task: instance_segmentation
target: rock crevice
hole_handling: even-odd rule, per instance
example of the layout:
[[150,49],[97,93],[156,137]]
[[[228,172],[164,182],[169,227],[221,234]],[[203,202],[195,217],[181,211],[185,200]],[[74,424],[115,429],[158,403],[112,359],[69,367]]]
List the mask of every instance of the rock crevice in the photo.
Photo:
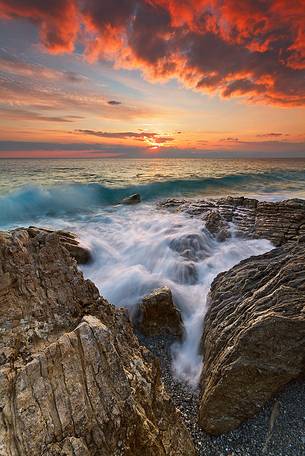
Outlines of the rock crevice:
[[124,309],[116,309],[100,296],[93,283],[84,279],[69,251],[63,243],[61,233],[38,230],[19,229],[14,231],[0,234],[0,322],[1,328],[0,351],[0,456],[33,456],[152,455],[174,455],[187,456],[195,454],[192,441],[178,413],[170,401],[161,382],[158,361],[138,341]]

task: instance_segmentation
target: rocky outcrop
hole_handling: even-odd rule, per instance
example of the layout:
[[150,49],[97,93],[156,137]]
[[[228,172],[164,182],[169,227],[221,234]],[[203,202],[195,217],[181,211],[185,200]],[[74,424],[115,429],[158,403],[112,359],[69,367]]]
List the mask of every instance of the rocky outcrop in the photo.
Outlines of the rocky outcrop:
[[108,304],[100,297],[97,289],[92,282],[84,280],[69,252],[63,245],[60,234],[43,230],[19,229],[8,233],[4,232],[0,233],[0,326],[1,330],[0,347],[0,359],[2,363],[10,362],[17,357],[25,361],[30,360],[32,353],[54,340],[62,331],[71,330],[79,323],[85,313],[95,313],[103,304],[105,316]]
[[173,301],[171,290],[167,287],[163,287],[154,291],[143,299],[138,308],[136,317],[135,318],[136,326],[140,331],[140,332],[146,336],[165,335],[172,335],[178,337],[182,337],[183,333],[183,325],[180,312],[176,307]]
[[161,382],[158,363],[147,350],[140,346],[134,335],[125,311],[115,309],[101,297],[93,283],[84,279],[74,260],[63,245],[60,234],[40,231],[36,234],[32,230],[20,229],[7,233],[0,233],[0,325],[1,329],[0,350],[0,456],[27,456],[158,455],[195,455],[192,442],[177,412],[170,402]]
[[[305,249],[304,238],[296,243],[289,243],[263,255],[249,258],[226,272],[219,275],[213,282],[208,299],[209,308],[205,318],[202,343],[204,363],[201,381],[200,423],[204,430],[213,434],[223,433],[235,428],[244,420],[254,415],[270,397],[290,381],[301,375],[305,369]],[[299,203],[286,203],[283,207],[289,207]]]
[[136,194],[131,195],[127,197],[122,200],[122,204],[128,205],[132,205],[137,204],[141,202],[141,198],[140,194],[136,193]]
[[[87,264],[92,261],[92,257],[91,253],[89,249],[80,244],[80,242],[77,237],[74,233],[58,230],[56,232],[63,246],[68,250],[72,257],[76,260],[78,264]],[[32,237],[36,237],[38,235],[42,233],[51,233],[54,231],[43,228],[38,228],[31,225],[27,230],[28,234]]]
[[209,222],[209,217],[216,218],[213,213],[217,212],[225,222],[232,222],[235,227],[235,234],[238,236],[254,238],[262,238],[270,240],[276,247],[292,241],[296,241],[301,236],[305,235],[305,200],[295,199],[277,202],[259,202],[258,200],[241,197],[227,197],[216,200],[198,200],[192,201],[171,199],[162,203],[160,207],[183,211],[193,216],[200,217],[204,220],[208,229],[214,234],[215,224]]

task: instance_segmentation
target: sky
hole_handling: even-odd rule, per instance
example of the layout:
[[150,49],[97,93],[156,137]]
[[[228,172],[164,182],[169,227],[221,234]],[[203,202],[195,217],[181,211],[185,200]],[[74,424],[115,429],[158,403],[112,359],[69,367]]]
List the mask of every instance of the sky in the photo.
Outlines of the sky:
[[234,157],[238,156],[275,157],[290,157],[305,156],[305,0],[0,0],[0,157],[198,157]]

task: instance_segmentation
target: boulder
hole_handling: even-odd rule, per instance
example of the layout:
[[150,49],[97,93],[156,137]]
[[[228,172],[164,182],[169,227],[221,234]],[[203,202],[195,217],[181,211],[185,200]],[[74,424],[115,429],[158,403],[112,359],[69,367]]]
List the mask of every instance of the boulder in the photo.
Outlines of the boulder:
[[137,204],[141,202],[141,198],[140,194],[136,193],[137,194],[133,194],[123,199],[121,203],[127,205],[132,205]]
[[183,333],[183,325],[180,312],[174,304],[171,291],[167,286],[154,291],[143,299],[138,308],[135,319],[137,327],[144,336],[167,335],[172,335],[178,337],[182,337]]
[[178,413],[170,401],[161,382],[158,362],[138,341],[134,334],[125,310],[116,309],[100,296],[97,289],[91,281],[85,280],[57,233],[41,232],[35,235],[24,228],[6,233],[0,232],[0,325],[1,329],[0,348],[0,456],[91,456],[95,455],[158,456],[186,456],[195,454],[191,439]]
[[202,344],[204,362],[201,380],[201,395],[199,413],[199,421],[204,430],[212,434],[220,434],[231,430],[239,426],[241,422],[256,414],[265,402],[292,380],[303,374],[305,369],[305,244],[301,241],[297,243],[288,243],[263,255],[246,259],[227,272],[221,273],[213,282],[208,298],[208,311],[205,317]]

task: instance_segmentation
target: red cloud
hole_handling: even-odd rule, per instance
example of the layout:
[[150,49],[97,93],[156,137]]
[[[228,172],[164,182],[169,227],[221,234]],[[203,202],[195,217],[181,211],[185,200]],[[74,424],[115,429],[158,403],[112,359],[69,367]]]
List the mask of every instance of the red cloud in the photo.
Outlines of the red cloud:
[[43,44],[48,50],[54,53],[69,52],[73,50],[79,28],[78,18],[77,20],[78,8],[75,0],[54,0],[50,1],[36,0],[0,0],[0,18],[25,18],[39,26],[40,37]]
[[77,39],[82,39],[88,59],[109,59],[126,68],[139,68],[151,79],[178,78],[188,86],[204,92],[216,92],[225,97],[242,96],[250,101],[285,106],[305,106],[305,0],[115,0],[54,0],[50,3],[37,0],[0,0],[0,16],[5,17],[24,17],[38,24],[42,43],[52,52],[71,52]]

